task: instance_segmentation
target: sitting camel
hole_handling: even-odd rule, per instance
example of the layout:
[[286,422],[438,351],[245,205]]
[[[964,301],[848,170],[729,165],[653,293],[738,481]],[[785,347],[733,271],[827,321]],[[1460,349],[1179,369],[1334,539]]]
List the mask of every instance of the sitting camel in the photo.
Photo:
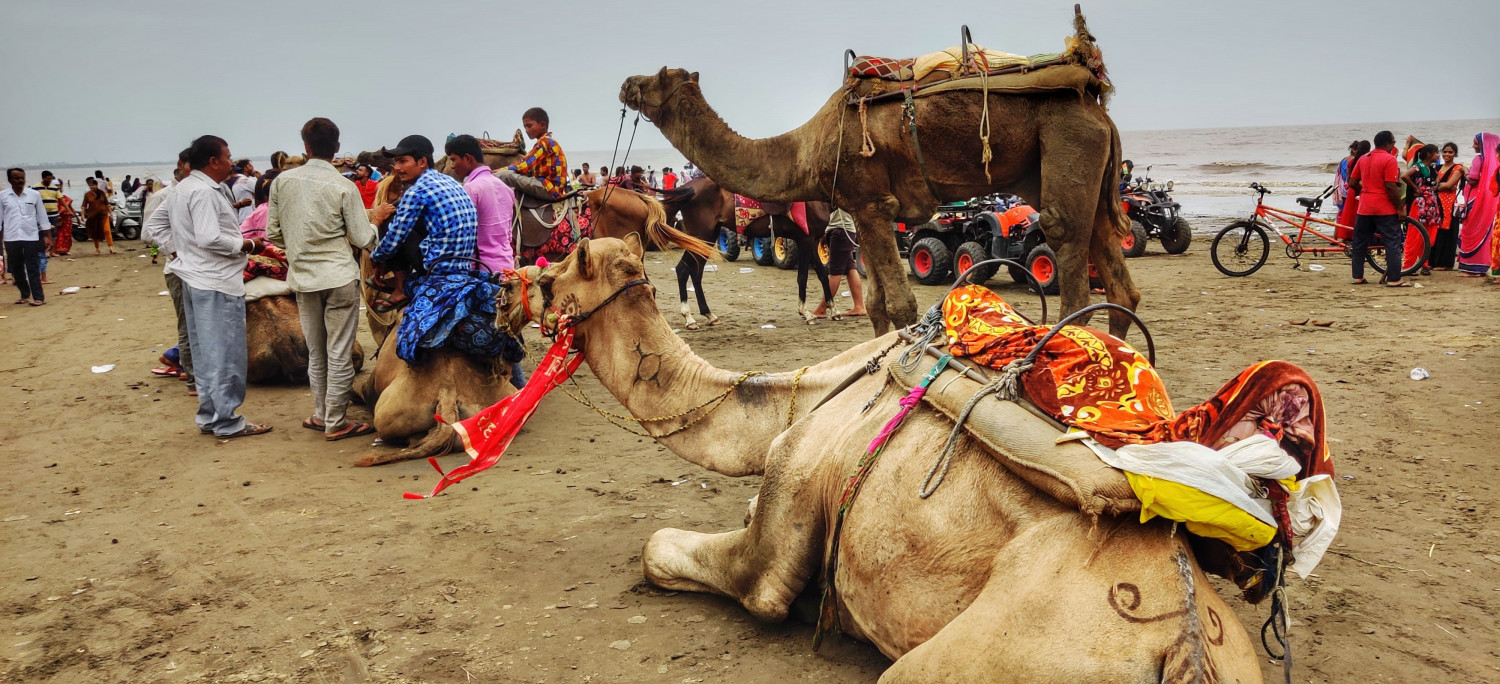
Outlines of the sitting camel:
[[[837,555],[837,591],[831,607],[846,634],[871,642],[895,662],[881,681],[1137,681],[1141,682],[1260,681],[1260,667],[1245,630],[1202,571],[1187,540],[1166,523],[1084,515],[1018,478],[972,439],[963,439],[942,488],[924,501],[918,486],[953,424],[940,414],[918,407],[889,442],[845,522]],[[577,327],[580,349],[600,382],[652,432],[681,457],[727,475],[765,474],[749,527],[715,535],[667,528],[653,534],[641,556],[649,582],[670,590],[714,593],[735,599],[760,620],[786,619],[793,601],[819,574],[845,484],[873,437],[896,411],[903,393],[883,391],[883,373],[848,373],[898,343],[893,334],[865,343],[829,361],[793,374],[746,376],[714,368],[691,352],[658,312],[651,286],[639,282],[644,270],[639,239],[583,241],[569,258],[545,271],[538,289],[562,316],[590,313]]]
[[[1108,89],[1101,56],[1080,13],[1061,64],[1038,70],[1035,79],[1022,74],[989,77],[972,88],[935,88],[903,101],[894,82],[881,83],[870,93],[860,78],[833,94],[805,125],[767,139],[747,139],[733,130],[707,103],[694,72],[664,68],[656,74],[629,77],[621,86],[619,101],[646,116],[681,153],[730,191],[770,202],[829,201],[854,216],[863,257],[869,269],[867,305],[876,333],[916,322],[918,313],[892,229],[893,221],[918,224],[928,221],[940,204],[1000,192],[1018,195],[1042,210],[1042,229],[1058,257],[1063,316],[1089,303],[1088,263],[1098,267],[1110,302],[1134,310],[1140,299],[1118,245],[1130,226],[1119,201],[1120,135],[1103,105]],[[1110,333],[1123,339],[1129,324],[1125,314],[1110,313]]]
[[[296,298],[288,295],[274,295],[247,301],[245,305],[247,362],[247,382],[255,384],[306,383],[309,355],[305,337],[302,330]],[[352,356],[355,372],[362,368],[364,359],[362,346],[356,341]]]
[[[816,318],[807,308],[807,277],[810,266],[822,287],[824,307],[832,308],[834,301],[826,267],[817,256],[817,248],[828,228],[831,209],[827,202],[806,202],[806,220],[808,229],[805,233],[788,215],[789,205],[763,206],[764,214],[753,219],[744,227],[743,234],[748,239],[779,237],[796,241],[797,247],[798,314],[810,325]],[[736,196],[705,177],[695,179],[666,194],[668,219],[680,214],[682,226],[688,234],[713,243],[721,230],[728,230],[731,236],[737,234]],[[685,253],[676,267],[679,297],[686,330],[698,330],[699,326],[690,313],[687,295],[689,278],[694,288],[699,310],[711,326],[718,325],[720,319],[710,311],[702,284],[705,261],[690,253]]]

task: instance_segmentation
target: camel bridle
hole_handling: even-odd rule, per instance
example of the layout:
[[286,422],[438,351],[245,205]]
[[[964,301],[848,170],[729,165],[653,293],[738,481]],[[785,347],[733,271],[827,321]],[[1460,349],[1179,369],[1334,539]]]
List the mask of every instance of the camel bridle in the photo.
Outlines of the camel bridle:
[[[583,323],[604,308],[635,287],[646,285],[650,286],[650,279],[646,275],[627,282],[594,307],[581,313],[564,317],[559,317],[557,325],[550,331],[543,331],[550,337],[555,336],[560,329],[572,329]],[[552,304],[551,290],[550,286],[543,288],[544,300],[544,309],[556,312]]]
[[[650,123],[660,112],[684,87],[691,86],[697,87],[698,83],[689,78],[676,84],[655,104],[647,103],[642,94],[637,103],[640,114]],[[650,107],[654,111],[647,113],[646,107]]]

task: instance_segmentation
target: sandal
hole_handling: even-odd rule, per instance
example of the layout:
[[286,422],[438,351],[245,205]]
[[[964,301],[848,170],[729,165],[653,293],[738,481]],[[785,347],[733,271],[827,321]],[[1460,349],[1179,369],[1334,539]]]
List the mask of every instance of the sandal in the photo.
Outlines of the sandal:
[[326,430],[325,425],[315,422],[314,417],[309,417],[302,422],[302,427],[313,430],[320,431],[320,432]]
[[35,307],[43,306],[46,302],[42,300],[33,300],[28,303],[29,305]]
[[272,431],[273,427],[268,425],[247,423],[241,430],[228,435],[218,436],[219,439],[231,439],[241,437],[261,435]]
[[365,279],[364,284],[371,289],[389,293],[394,292],[394,287],[376,276]]
[[1399,281],[1395,283],[1387,283],[1384,287],[1393,288],[1406,288],[1413,287],[1413,284],[1407,281]]
[[1351,284],[1356,285],[1361,285],[1368,284],[1369,281],[1363,278],[1352,280]]
[[371,308],[379,313],[386,313],[402,307],[409,301],[410,297],[403,297],[399,298],[383,298],[377,299],[371,304]]
[[15,301],[14,304],[17,305],[22,305],[29,304],[31,301],[27,298],[23,298]]
[[168,367],[163,367],[161,368],[153,368],[150,372],[155,375],[169,377],[177,377],[179,372],[178,370]]
[[375,432],[374,426],[364,423],[349,423],[343,431],[325,435],[325,440],[331,442],[337,441],[349,438],[371,434]]

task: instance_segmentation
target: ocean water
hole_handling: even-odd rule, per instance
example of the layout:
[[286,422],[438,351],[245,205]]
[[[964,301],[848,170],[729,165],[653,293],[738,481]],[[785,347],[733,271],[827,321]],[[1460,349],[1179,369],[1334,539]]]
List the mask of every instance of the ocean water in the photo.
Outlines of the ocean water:
[[[1500,132],[1500,119],[1197,129],[1122,132],[1124,156],[1134,162],[1137,176],[1148,171],[1154,181],[1174,180],[1174,198],[1183,205],[1183,212],[1198,233],[1213,233],[1229,222],[1250,215],[1256,196],[1247,186],[1256,181],[1274,191],[1267,203],[1295,209],[1294,197],[1315,195],[1332,182],[1334,169],[1352,141],[1372,139],[1378,130],[1392,130],[1401,145],[1408,134],[1435,145],[1454,141],[1460,148],[1458,159],[1466,165],[1473,156],[1471,141],[1479,131]],[[579,150],[567,152],[570,164],[576,167],[587,161],[593,167],[614,161],[615,165],[639,165],[643,167],[681,169],[686,159],[674,149],[633,149],[626,160],[623,149],[618,153],[608,150]],[[73,184],[64,190],[78,202],[87,189],[83,179],[99,168],[118,185],[126,175],[170,179],[172,163],[52,167],[53,173]],[[42,167],[28,168],[28,182],[36,183]],[[258,168],[266,169],[269,160],[252,158]]]

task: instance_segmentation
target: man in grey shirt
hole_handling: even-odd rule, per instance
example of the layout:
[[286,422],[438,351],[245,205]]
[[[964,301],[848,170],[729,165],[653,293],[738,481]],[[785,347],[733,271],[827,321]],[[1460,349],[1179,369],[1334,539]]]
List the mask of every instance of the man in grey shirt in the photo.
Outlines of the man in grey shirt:
[[323,431],[328,442],[373,433],[375,428],[365,423],[350,423],[345,419],[355,372],[353,356],[361,298],[359,268],[350,247],[369,249],[377,237],[369,222],[358,188],[330,163],[339,148],[339,128],[327,118],[313,118],[301,130],[308,161],[302,166],[282,172],[271,185],[268,203],[267,239],[284,248],[288,259],[287,285],[296,293],[301,323],[309,351],[308,375],[315,406],[315,413],[303,422],[304,427]]
[[271,426],[252,424],[236,413],[245,398],[247,370],[245,307],[243,273],[249,253],[259,252],[263,241],[242,238],[236,214],[220,183],[232,172],[228,143],[215,136],[207,135],[194,140],[189,149],[190,174],[179,183],[164,204],[170,221],[171,245],[177,255],[171,266],[182,282],[184,311],[188,321],[199,403],[196,422],[201,432],[224,438],[259,435],[271,431]]
[[[173,185],[152,193],[145,203],[142,214],[145,218],[141,238],[147,244],[157,246],[167,259],[163,269],[165,282],[172,299],[177,322],[178,359],[177,363],[183,378],[187,383],[189,396],[198,396],[193,374],[193,366],[187,318],[185,314],[182,281],[172,270],[176,251],[171,242],[171,222],[165,201],[176,191],[177,186],[191,171],[188,160],[190,149],[180,151],[173,177]],[[162,360],[168,364],[164,371],[171,371],[170,359],[164,354]]]

